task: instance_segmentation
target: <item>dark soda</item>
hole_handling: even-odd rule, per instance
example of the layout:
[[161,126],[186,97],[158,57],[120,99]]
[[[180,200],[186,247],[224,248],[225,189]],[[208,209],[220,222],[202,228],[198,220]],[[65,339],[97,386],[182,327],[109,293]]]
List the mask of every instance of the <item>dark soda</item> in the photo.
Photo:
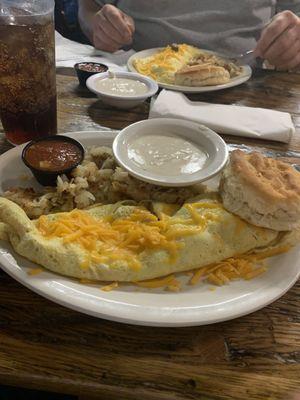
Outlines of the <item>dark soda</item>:
[[55,65],[54,28],[52,15],[24,16],[20,14],[24,11],[16,9],[10,10],[15,16],[13,25],[8,24],[6,18],[0,18],[0,116],[7,139],[13,144],[20,144],[37,137],[57,134],[56,97]]

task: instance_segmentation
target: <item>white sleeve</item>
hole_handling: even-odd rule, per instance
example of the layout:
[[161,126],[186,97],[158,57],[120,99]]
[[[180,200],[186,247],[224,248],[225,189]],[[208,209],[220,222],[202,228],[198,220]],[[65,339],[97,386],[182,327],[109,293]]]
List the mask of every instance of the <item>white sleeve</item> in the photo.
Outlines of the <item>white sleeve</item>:
[[276,13],[286,10],[289,10],[300,16],[300,0],[277,0],[276,5]]

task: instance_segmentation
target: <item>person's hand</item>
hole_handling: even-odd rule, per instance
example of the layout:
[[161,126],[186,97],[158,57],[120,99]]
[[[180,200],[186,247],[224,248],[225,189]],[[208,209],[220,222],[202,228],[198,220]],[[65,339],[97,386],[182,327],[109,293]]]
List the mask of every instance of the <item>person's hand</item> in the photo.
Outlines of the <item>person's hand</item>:
[[93,37],[93,45],[98,49],[109,52],[114,52],[126,45],[130,45],[132,43],[133,35],[135,28],[134,22],[132,18],[124,13],[113,5],[104,5],[99,12],[95,14],[92,21]]
[[300,68],[300,18],[290,11],[283,11],[275,16],[268,25],[264,29],[258,42],[254,54],[255,56],[266,60],[275,67],[280,70],[290,70]]

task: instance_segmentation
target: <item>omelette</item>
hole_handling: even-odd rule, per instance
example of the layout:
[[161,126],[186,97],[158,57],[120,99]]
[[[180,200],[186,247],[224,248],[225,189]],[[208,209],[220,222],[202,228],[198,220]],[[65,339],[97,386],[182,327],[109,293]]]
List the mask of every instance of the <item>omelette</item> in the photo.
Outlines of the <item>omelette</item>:
[[130,202],[123,202],[107,205],[99,205],[84,211],[76,209],[70,212],[45,215],[36,220],[30,220],[22,209],[16,204],[5,198],[0,198],[0,239],[9,241],[16,252],[31,261],[59,274],[83,279],[105,281],[136,282],[164,276],[176,272],[181,272],[209,265],[236,256],[280,245],[285,239],[284,233],[254,226],[225,210],[216,193],[201,195],[181,206],[154,202],[149,202],[143,205]]
[[193,46],[185,44],[181,44],[177,45],[172,45],[168,46],[154,54],[148,57],[134,59],[133,64],[138,73],[148,76],[157,81],[172,84],[174,84],[174,74],[194,58],[202,54],[200,50]]

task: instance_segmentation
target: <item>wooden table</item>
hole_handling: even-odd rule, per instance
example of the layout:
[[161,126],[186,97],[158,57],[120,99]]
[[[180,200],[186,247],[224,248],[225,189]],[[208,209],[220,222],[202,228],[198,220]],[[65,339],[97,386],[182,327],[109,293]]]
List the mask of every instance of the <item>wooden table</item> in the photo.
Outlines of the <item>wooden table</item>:
[[[0,383],[77,395],[81,398],[158,400],[209,399],[288,399],[290,394],[300,388],[300,283],[296,284],[287,294],[271,305],[251,315],[228,322],[207,326],[187,328],[154,328],[125,325],[98,319],[69,310],[44,299],[25,288],[2,272],[0,276]],[[201,100],[224,103],[263,107],[292,112],[298,131],[290,145],[229,137],[225,139],[230,143],[242,143],[251,147],[259,146],[293,163],[300,163],[300,75],[258,71],[248,83],[229,90],[193,97]],[[60,132],[98,129],[103,126],[119,130],[132,122],[147,118],[148,107],[146,103],[131,111],[120,111],[111,109],[103,105],[90,93],[78,88],[76,79],[60,70],[58,74],[58,119]],[[2,140],[0,144],[1,153],[10,147]]]

